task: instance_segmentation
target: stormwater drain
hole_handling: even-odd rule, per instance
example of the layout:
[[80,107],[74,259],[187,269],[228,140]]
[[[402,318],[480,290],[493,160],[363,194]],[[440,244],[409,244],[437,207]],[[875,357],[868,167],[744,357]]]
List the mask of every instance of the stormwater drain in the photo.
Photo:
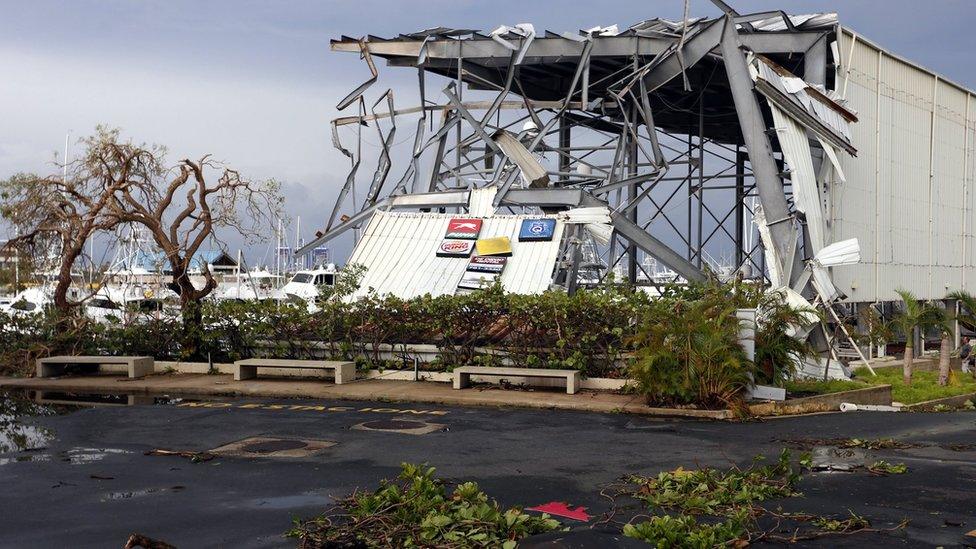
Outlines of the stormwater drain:
[[267,437],[250,437],[210,450],[209,453],[222,456],[258,458],[292,458],[309,457],[337,444],[335,441],[303,439],[286,439]]
[[352,429],[357,430],[389,432],[417,435],[423,435],[439,431],[445,430],[446,426],[442,424],[431,423],[418,421],[398,419],[386,419],[365,422],[353,426]]
[[303,449],[309,446],[307,442],[296,440],[282,440],[271,440],[251,443],[242,447],[243,452],[265,454],[289,450]]

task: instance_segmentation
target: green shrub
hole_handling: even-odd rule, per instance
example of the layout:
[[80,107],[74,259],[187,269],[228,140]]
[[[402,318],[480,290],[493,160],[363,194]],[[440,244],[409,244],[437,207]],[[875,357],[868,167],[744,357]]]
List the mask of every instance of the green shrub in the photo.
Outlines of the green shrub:
[[742,392],[757,374],[757,368],[747,357],[739,342],[740,323],[736,316],[737,304],[720,284],[710,283],[691,288],[685,295],[694,295],[693,300],[681,295],[673,300],[661,300],[654,303],[633,340],[637,355],[629,370],[631,376],[637,383],[638,390],[645,395],[650,403],[668,405],[694,405],[721,408],[739,405]]
[[[466,295],[422,296],[406,299],[370,293],[353,303],[341,299],[349,290],[327,291],[313,314],[301,304],[270,302],[205,301],[201,307],[203,331],[198,337],[186,338],[179,318],[142,317],[130,322],[95,323],[76,313],[60,320],[53,313],[27,317],[0,317],[0,357],[4,371],[29,372],[34,357],[55,353],[152,355],[158,360],[207,360],[229,362],[254,356],[289,358],[330,358],[353,361],[365,368],[397,367],[396,362],[380,354],[386,344],[400,350],[410,344],[437,345],[440,355],[426,369],[449,370],[458,365],[474,364],[573,369],[591,377],[621,377],[630,372],[654,403],[723,406],[734,400],[752,373],[758,382],[777,383],[791,370],[791,360],[806,349],[786,332],[796,313],[752,286],[711,284],[667,287],[658,299],[627,286],[611,284],[570,294],[555,290],[536,295],[506,294],[499,285]],[[735,308],[762,306],[764,323],[757,334],[757,369],[747,362],[739,345]],[[630,370],[619,367],[624,356],[635,356]]]

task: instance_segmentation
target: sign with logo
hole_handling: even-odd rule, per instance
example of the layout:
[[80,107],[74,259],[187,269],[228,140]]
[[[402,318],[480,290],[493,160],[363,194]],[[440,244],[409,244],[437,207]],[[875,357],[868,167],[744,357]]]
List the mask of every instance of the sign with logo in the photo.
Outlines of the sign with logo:
[[480,232],[482,225],[482,219],[458,218],[454,218],[449,221],[447,232],[444,238],[451,239],[457,239],[476,240]]
[[476,249],[479,256],[511,256],[512,250],[510,239],[506,236],[492,238],[480,239],[476,241]]
[[473,256],[468,264],[467,271],[474,272],[496,273],[501,273],[507,262],[507,257],[501,256]]
[[556,221],[555,219],[526,219],[522,221],[519,236],[519,241],[550,241],[553,239]]
[[461,290],[475,290],[490,286],[492,285],[499,275],[490,273],[469,272],[465,272],[462,278],[458,284],[457,288]]
[[436,255],[440,257],[466,257],[470,256],[473,246],[472,240],[454,240],[444,239],[438,247]]

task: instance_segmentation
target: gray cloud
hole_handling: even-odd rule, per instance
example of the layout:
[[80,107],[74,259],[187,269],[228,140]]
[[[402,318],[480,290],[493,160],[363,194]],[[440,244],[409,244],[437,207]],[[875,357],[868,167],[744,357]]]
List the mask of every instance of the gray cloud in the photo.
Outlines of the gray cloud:
[[[256,178],[274,177],[282,182],[290,217],[301,216],[307,237],[326,218],[349,162],[331,146],[327,121],[337,116],[335,102],[366,76],[366,70],[356,55],[330,54],[327,41],[342,34],[390,36],[437,25],[489,29],[500,24],[531,22],[539,29],[566,30],[617,23],[623,26],[654,16],[680,18],[682,1],[624,0],[610,3],[507,0],[364,0],[353,2],[222,0],[207,2],[154,0],[145,2],[78,0],[71,2],[7,0],[3,4],[0,31],[0,178],[18,171],[48,171],[52,153],[62,148],[66,131],[87,135],[99,122],[120,127],[133,139],[167,144],[174,157],[210,153]],[[969,59],[976,42],[970,27],[976,4],[963,0],[920,3],[911,1],[734,0],[740,12],[782,8],[793,13],[839,11],[843,23],[901,55],[929,67],[966,86],[976,83],[976,66]],[[414,72],[380,66],[382,80],[369,92],[373,98],[387,87],[396,87],[398,106],[415,101]],[[694,15],[716,15],[716,9],[708,0],[694,0],[691,8]],[[254,264],[267,255],[265,246],[254,246],[247,253]],[[333,244],[339,258],[349,251],[349,239]],[[360,180],[368,179],[373,167],[364,161]],[[397,156],[402,157],[409,144],[400,143]],[[390,177],[397,178],[403,164],[397,164]],[[376,141],[375,133],[368,133],[365,142]],[[227,238],[233,248],[240,241]]]

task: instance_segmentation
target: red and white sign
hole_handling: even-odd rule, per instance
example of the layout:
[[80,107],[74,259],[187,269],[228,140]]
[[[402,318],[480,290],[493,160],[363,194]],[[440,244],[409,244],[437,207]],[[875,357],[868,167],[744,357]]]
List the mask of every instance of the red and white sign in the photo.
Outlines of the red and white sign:
[[443,240],[439,246],[436,255],[440,257],[469,257],[474,246],[474,242],[469,240]]
[[455,239],[476,240],[480,232],[482,225],[482,219],[458,218],[454,218],[450,220],[445,238],[450,239]]
[[506,265],[508,258],[503,256],[475,256],[471,258],[466,271],[474,272],[501,273]]

